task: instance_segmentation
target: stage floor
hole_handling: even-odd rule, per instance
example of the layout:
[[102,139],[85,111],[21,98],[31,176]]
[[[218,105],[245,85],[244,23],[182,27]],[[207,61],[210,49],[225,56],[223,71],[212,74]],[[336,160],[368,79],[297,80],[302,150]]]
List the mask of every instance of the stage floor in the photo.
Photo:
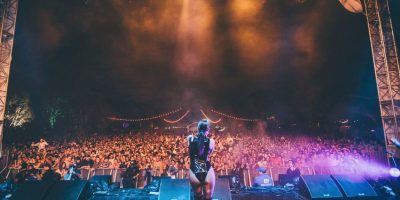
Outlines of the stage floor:
[[[272,188],[261,190],[243,190],[236,193],[232,193],[232,200],[266,200],[264,199],[273,200],[305,200],[307,199],[299,195],[297,189],[290,189],[279,187],[272,187]],[[102,193],[96,194],[89,199],[91,200],[158,200],[158,194],[151,194],[147,191],[142,189],[118,189],[118,190],[106,193]],[[399,200],[400,198],[393,197],[391,198],[379,197],[375,200]]]
[[[240,191],[236,193],[232,193],[232,200],[263,200],[267,199],[272,200],[302,200],[305,198],[301,198],[296,191],[297,190],[280,188],[274,187],[276,188],[272,188],[263,190],[246,190]],[[120,189],[112,192],[95,194],[90,200],[129,200],[133,199],[138,200],[158,200],[158,194],[149,194],[146,190],[140,189]]]

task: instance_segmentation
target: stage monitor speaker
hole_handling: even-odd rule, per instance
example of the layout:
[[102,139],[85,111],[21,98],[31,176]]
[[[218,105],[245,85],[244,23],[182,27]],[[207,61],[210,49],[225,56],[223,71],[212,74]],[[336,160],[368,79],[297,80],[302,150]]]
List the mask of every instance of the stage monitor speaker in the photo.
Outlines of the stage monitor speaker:
[[169,176],[153,176],[153,179],[159,180],[166,179],[171,179],[171,177]]
[[337,186],[334,181],[330,176],[331,175],[303,175],[300,179],[300,190],[301,194],[310,199],[341,199],[344,197],[343,196],[340,190]]
[[109,190],[112,183],[112,180],[111,175],[95,175],[89,180],[90,188],[91,192],[100,191],[107,191]]
[[187,179],[161,179],[159,194],[159,196],[158,200],[186,200],[190,199],[190,187],[189,180]]
[[89,186],[87,181],[80,180],[78,181],[59,181],[51,187],[45,199],[46,200],[83,200],[88,199],[89,195],[90,197],[89,190]]
[[31,181],[30,181],[28,182],[27,182],[16,184],[16,190],[12,195],[11,199],[13,200],[17,200],[38,199],[44,199],[52,186],[54,185],[54,182]]
[[217,179],[229,179],[230,190],[233,191],[240,191],[241,187],[240,181],[240,177],[235,175],[221,175],[217,177],[219,178]]
[[291,183],[291,184],[295,183],[293,176],[286,174],[279,174],[278,176],[279,184],[282,185],[286,185],[287,183]]
[[230,177],[220,177],[216,179],[216,183],[214,189],[214,191],[212,199],[215,200],[231,200],[230,182]]
[[341,190],[345,197],[350,198],[364,198],[362,199],[375,197],[379,196],[377,194],[372,187],[362,176],[358,175],[352,175],[331,175],[333,179],[337,184]]

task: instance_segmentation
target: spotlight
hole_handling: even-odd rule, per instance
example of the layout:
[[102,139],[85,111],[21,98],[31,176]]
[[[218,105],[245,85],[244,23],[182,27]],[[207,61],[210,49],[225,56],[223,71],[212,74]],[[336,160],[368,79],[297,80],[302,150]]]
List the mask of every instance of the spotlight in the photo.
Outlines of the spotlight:
[[400,175],[400,170],[397,168],[392,168],[389,170],[389,174],[393,177],[399,177]]

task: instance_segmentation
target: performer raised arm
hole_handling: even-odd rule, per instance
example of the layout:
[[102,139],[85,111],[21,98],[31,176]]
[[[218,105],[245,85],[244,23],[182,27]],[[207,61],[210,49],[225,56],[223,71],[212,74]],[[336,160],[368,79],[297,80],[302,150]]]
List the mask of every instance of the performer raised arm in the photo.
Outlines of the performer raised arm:
[[202,200],[204,195],[204,200],[211,200],[214,191],[215,179],[215,174],[210,162],[209,161],[209,155],[212,153],[215,143],[213,139],[208,138],[210,128],[210,124],[208,120],[202,119],[198,124],[198,136],[189,135],[188,137],[190,160],[190,166],[189,175],[190,183],[194,192],[195,200]]

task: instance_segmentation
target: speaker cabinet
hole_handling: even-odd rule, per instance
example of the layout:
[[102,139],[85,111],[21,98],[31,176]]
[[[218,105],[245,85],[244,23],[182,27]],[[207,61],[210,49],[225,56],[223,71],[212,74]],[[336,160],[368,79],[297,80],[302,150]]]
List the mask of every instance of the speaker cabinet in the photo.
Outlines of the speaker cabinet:
[[306,197],[310,199],[339,199],[343,198],[343,196],[341,192],[330,175],[304,175],[300,177],[300,184],[299,182],[300,190],[301,194]]
[[91,192],[100,191],[108,191],[110,188],[112,181],[111,175],[94,175],[89,181],[90,188]]
[[81,200],[88,199],[90,194],[89,195],[88,185],[87,181],[54,181],[50,182],[34,181],[30,181],[32,182],[27,182],[19,184],[15,193],[12,195],[11,199],[16,200],[77,200]]
[[92,177],[89,182],[90,184],[94,184],[98,182],[104,182],[108,184],[109,186],[112,182],[112,178],[111,175],[96,175]]
[[215,188],[214,186],[213,200],[231,200],[230,182],[230,177],[225,177],[221,178],[216,179]]
[[50,189],[55,183],[55,182],[29,181],[30,182],[19,183],[21,184],[16,184],[16,190],[12,195],[11,199],[14,200],[38,199],[44,199],[47,195],[50,190]]
[[189,180],[187,179],[161,179],[159,194],[159,196],[158,200],[189,200],[190,198],[190,187]]
[[45,199],[46,200],[83,200],[88,199],[89,195],[89,185],[87,181],[80,180],[78,181],[62,181],[56,182],[56,184],[52,186]]
[[363,177],[359,175],[355,175],[351,174],[352,175],[330,175],[337,184],[344,195],[348,198],[357,198],[357,199],[361,198],[365,199],[366,198],[371,198],[379,196],[377,194],[372,187]]

